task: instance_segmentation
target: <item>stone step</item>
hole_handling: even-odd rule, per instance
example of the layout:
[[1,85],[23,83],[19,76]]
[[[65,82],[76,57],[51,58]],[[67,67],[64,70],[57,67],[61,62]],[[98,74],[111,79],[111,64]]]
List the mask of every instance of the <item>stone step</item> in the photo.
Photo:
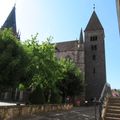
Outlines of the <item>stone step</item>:
[[120,106],[120,103],[111,102],[107,104],[109,105],[107,106]]
[[107,103],[120,103],[120,100],[115,100],[114,101],[110,101]]
[[113,113],[120,114],[120,110],[118,109],[107,109],[106,113]]
[[120,110],[120,106],[110,106],[112,105],[108,106],[108,109],[116,109]]
[[120,120],[120,118],[112,117],[106,117],[105,120]]
[[115,117],[120,119],[120,114],[112,113],[106,113],[106,117]]
[[110,103],[113,104],[111,103],[116,103],[120,104],[120,100],[119,102],[115,101],[111,101],[109,102],[108,101],[108,105]]
[[109,99],[110,102],[114,102],[115,101],[120,102],[120,99]]
[[120,97],[113,97],[109,99],[108,104],[106,111],[105,120],[120,120]]
[[109,100],[114,100],[119,99],[120,101],[120,97],[110,97]]
[[119,103],[120,99],[109,99],[109,101],[118,101]]

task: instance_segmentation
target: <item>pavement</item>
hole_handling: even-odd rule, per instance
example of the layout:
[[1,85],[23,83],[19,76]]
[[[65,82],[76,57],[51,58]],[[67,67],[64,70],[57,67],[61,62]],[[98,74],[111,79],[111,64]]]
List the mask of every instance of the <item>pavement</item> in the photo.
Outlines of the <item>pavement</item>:
[[[27,117],[17,118],[13,120],[95,120],[95,108],[93,107],[76,107],[78,108],[73,108],[73,109],[69,111],[55,112],[49,112],[45,113],[37,114]],[[98,110],[96,115],[98,116]]]
[[10,103],[4,102],[0,102],[0,106],[12,106],[17,104],[15,103]]
[[26,105],[25,104],[16,102],[15,103],[5,102],[0,102],[0,106],[14,106],[18,104],[22,105]]

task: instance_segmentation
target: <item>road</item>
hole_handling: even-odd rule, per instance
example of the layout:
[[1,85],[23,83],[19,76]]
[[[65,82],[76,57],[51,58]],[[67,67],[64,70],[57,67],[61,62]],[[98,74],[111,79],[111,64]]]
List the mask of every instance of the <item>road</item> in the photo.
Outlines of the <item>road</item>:
[[52,112],[44,113],[43,115],[43,113],[31,116],[24,118],[26,117],[22,118],[18,118],[14,120],[95,120],[95,108],[93,107],[78,107],[80,108],[75,108],[69,111],[57,112]]

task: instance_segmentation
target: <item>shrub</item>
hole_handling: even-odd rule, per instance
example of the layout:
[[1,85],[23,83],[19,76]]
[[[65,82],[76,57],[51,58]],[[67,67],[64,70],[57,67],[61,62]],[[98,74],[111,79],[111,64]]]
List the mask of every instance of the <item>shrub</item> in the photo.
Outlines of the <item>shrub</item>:
[[45,97],[42,90],[40,88],[36,88],[30,95],[29,98],[29,102],[32,104],[44,104],[45,102]]

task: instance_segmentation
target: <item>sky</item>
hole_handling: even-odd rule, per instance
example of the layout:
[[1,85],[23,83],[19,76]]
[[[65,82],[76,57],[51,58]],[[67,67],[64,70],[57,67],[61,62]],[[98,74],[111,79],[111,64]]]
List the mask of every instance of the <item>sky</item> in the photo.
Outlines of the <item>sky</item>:
[[106,65],[107,81],[111,86],[113,88],[120,89],[120,52],[120,39],[117,20],[116,7],[115,0],[62,0],[0,0],[0,26],[2,26],[7,17],[16,2],[16,14],[17,30],[19,30],[21,34],[21,40],[24,41],[31,38],[31,35],[36,35],[34,34],[39,33],[38,39],[41,41],[45,40],[47,37],[52,36],[54,37],[53,42],[57,42],[75,40],[79,38],[79,37],[81,26],[84,32],[84,30],[88,22],[93,11],[93,4],[95,4],[95,10],[103,27],[104,27],[105,35],[105,45],[106,61]]

